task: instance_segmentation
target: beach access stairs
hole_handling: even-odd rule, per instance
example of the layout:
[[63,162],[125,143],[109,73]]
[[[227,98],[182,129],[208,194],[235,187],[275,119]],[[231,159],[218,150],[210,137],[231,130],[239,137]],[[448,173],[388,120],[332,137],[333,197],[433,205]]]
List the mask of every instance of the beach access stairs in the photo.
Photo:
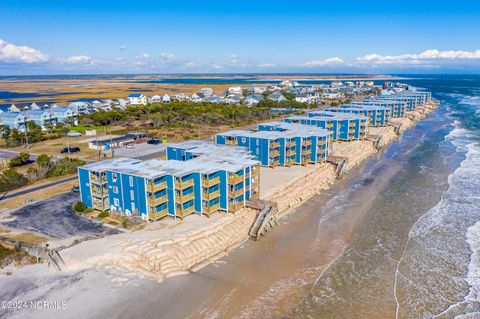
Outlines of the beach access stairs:
[[61,272],[61,266],[65,265],[65,262],[57,250],[37,246],[37,245],[30,244],[6,237],[2,236],[0,238],[0,245],[13,250],[20,250],[25,252],[31,256],[36,257],[37,261],[44,259],[48,263],[49,267],[51,266]]
[[337,179],[341,179],[346,174],[347,168],[348,159],[347,157],[339,156],[328,155],[326,160],[327,162],[332,164],[336,167],[335,170],[335,175]]
[[256,218],[249,231],[249,235],[251,239],[257,240],[261,237],[263,237],[265,232],[272,228],[279,223],[277,221],[278,207],[277,203],[269,201],[259,200],[252,200],[248,201],[246,206],[254,209],[258,210]]
[[373,142],[373,145],[376,150],[380,149],[381,136],[372,134],[368,134],[366,137],[366,139]]

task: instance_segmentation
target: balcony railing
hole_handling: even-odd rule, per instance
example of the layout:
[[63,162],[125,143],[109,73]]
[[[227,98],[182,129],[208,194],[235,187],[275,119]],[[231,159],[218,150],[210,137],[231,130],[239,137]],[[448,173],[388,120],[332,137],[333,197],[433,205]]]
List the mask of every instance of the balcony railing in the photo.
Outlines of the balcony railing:
[[278,151],[271,151],[270,154],[271,157],[276,157],[280,155],[280,152]]
[[236,140],[226,140],[225,143],[226,145],[230,145],[233,146],[237,145],[237,144]]
[[231,191],[229,191],[229,197],[234,198],[236,198],[241,195],[244,194],[244,189],[242,188],[237,190]]
[[167,216],[168,214],[168,209],[167,207],[159,211],[152,211],[148,213],[148,219],[151,220],[155,221]]
[[183,219],[184,217],[189,215],[195,212],[195,208],[193,204],[192,206],[191,206],[187,208],[181,208],[177,209],[176,214],[176,216]]
[[216,190],[216,191],[210,193],[206,192],[204,192],[204,198],[207,198],[211,200],[212,199],[216,198],[220,196],[220,190]]
[[194,185],[194,181],[193,179],[189,179],[191,180],[183,181],[184,182],[177,180],[175,183],[175,187],[179,189],[184,189]]
[[233,176],[229,176],[228,179],[228,183],[231,184],[238,184],[238,182],[243,181],[243,176],[242,176],[235,174]]
[[166,194],[157,198],[152,195],[148,198],[148,201],[149,205],[158,206],[158,205],[163,203],[167,201],[168,201],[168,195]]
[[206,187],[211,186],[213,186],[219,183],[220,183],[220,177],[218,176],[212,179],[202,179],[202,186]]
[[278,142],[270,142],[270,148],[276,148],[280,147],[280,143]]
[[209,205],[203,207],[203,213],[207,215],[207,216],[219,210],[220,208],[220,203],[217,203],[211,206],[207,206]]
[[156,184],[152,182],[149,184],[149,188],[151,191],[153,193],[167,188],[167,182],[165,181],[161,182]]
[[176,197],[176,201],[180,203],[184,203],[189,201],[193,199],[195,196],[194,192],[191,192],[191,193],[184,195],[177,195]]
[[107,181],[106,177],[102,176],[103,177],[98,177],[95,175],[91,175],[90,177],[91,183],[97,184],[101,184],[102,185],[107,183]]

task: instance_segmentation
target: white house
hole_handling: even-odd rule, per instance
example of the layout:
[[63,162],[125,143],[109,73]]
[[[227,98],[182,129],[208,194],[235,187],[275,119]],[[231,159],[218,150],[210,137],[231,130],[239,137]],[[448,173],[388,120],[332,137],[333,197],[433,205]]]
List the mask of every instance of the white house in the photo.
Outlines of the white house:
[[191,100],[194,102],[202,102],[205,96],[203,93],[194,93],[193,95],[192,93]]
[[169,95],[165,93],[162,97],[162,102],[165,103],[170,103],[171,101],[170,97]]
[[203,88],[199,91],[205,96],[212,96],[213,94],[213,89],[211,88],[205,87],[207,88]]
[[307,103],[309,102],[309,98],[308,94],[304,93],[299,93],[301,94],[296,95],[295,100],[297,102],[303,103]]
[[190,100],[190,96],[186,95],[188,94],[182,93],[180,93],[175,95],[171,98],[174,100],[183,101],[188,101]]
[[243,95],[243,91],[241,87],[231,87],[228,89],[228,93],[230,94],[239,95]]
[[162,97],[158,95],[153,95],[153,96],[149,98],[151,104],[152,103],[158,103],[162,102]]
[[131,106],[132,105],[146,105],[147,103],[147,99],[145,95],[137,93],[133,94],[130,94],[128,97]]
[[281,92],[276,91],[268,95],[267,99],[272,100],[278,102],[280,102],[286,100],[286,99],[281,93]]
[[247,96],[244,101],[244,104],[247,106],[254,106],[259,105],[257,104],[265,98],[261,95],[252,94],[252,95]]

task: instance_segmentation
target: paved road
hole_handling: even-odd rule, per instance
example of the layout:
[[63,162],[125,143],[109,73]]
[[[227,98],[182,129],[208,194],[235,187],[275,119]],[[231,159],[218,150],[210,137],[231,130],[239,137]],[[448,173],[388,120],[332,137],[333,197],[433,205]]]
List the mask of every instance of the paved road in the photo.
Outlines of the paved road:
[[[14,211],[10,213],[9,220],[0,223],[15,229],[38,232],[54,238],[61,239],[77,236],[100,236],[117,233],[117,230],[105,227],[100,224],[85,218],[81,217],[73,212],[71,207],[76,200],[77,202],[80,196],[76,193],[70,192],[56,196],[44,201],[37,202]],[[10,220],[12,216],[15,220]]]
[[14,191],[9,192],[3,197],[2,198],[0,194],[0,201],[3,200],[10,199],[19,196],[42,190],[46,188],[52,187],[55,186],[72,181],[77,179],[77,178],[76,174],[75,176],[71,176],[61,179],[53,181],[52,182],[36,186],[31,187],[26,189],[17,191],[13,190]]
[[[20,153],[21,152],[7,150],[3,149],[0,149],[0,158],[9,159],[11,159],[19,155]],[[32,153],[28,153],[30,154],[30,159],[35,161],[39,154]],[[27,150],[26,150],[27,152],[29,151]]]

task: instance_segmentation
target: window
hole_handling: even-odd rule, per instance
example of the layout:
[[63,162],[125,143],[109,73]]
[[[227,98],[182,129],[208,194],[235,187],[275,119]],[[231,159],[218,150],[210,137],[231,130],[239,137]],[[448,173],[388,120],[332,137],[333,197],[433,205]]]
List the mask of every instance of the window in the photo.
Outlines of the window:
[[130,190],[130,198],[132,198],[133,200],[135,193],[134,195],[134,190]]
[[115,182],[117,181],[117,174],[116,173],[112,173],[112,181]]
[[133,177],[131,176],[130,175],[129,180],[130,187],[133,187]]
[[114,198],[114,206],[119,206],[119,200],[116,198]]
[[113,192],[116,194],[118,194],[118,187],[116,186],[113,187]]

